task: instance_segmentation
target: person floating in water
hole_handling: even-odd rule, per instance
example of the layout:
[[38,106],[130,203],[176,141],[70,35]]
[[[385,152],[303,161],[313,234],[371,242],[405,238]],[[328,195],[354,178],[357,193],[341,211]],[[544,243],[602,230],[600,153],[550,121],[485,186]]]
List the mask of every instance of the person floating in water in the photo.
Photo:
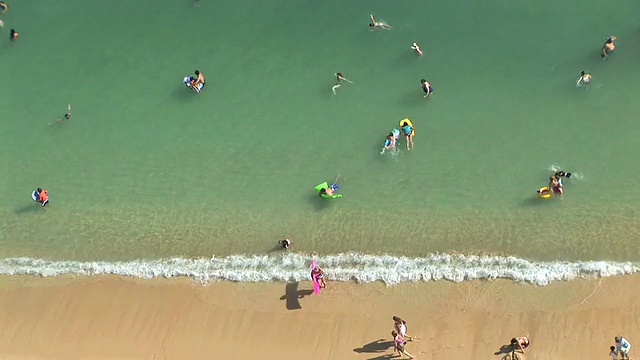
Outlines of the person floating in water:
[[48,192],[48,191],[41,188],[37,188],[36,190],[32,192],[32,199],[37,202],[41,204],[42,208],[46,208],[44,207],[49,203]]
[[421,79],[421,87],[424,93],[425,93],[424,98],[428,97],[434,91],[432,87],[429,82],[428,83],[426,79]]
[[343,81],[345,81],[351,84],[354,83],[345,77],[344,77],[342,73],[339,72],[335,74],[336,78],[336,83],[332,88],[333,95],[336,95],[336,89],[340,87],[341,86]]
[[282,246],[284,250],[288,250],[291,245],[292,244],[290,239],[288,238],[284,238],[286,239],[280,240],[277,242]]
[[601,56],[606,60],[608,60],[608,55],[613,52],[616,48],[615,41],[617,41],[617,37],[613,36],[611,36],[606,39],[601,51]]
[[378,28],[385,29],[383,30],[388,30],[392,28],[392,27],[383,21],[377,21],[372,14],[371,16],[370,14],[370,20],[369,27],[373,29]]
[[8,10],[8,6],[5,1],[0,1],[0,13],[4,13],[3,14]]
[[19,34],[15,31],[16,30],[12,28],[10,31],[10,40],[12,41],[18,38]]
[[334,182],[330,184],[326,181],[316,186],[315,189],[320,197],[324,199],[334,199],[341,198],[343,194],[338,194],[337,192],[339,188],[337,181],[339,177]]
[[415,51],[417,55],[422,56],[423,54],[423,52],[420,47],[415,41],[410,48]]
[[581,71],[581,75],[576,84],[576,86],[581,86],[585,87],[589,85],[592,78],[592,76],[584,71]]

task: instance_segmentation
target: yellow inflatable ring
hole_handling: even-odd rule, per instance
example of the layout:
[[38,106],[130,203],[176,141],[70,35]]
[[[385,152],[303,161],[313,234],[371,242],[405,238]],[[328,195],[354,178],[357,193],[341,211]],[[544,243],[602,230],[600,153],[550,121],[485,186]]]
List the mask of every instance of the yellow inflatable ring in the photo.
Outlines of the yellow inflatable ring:
[[537,190],[538,196],[539,197],[545,199],[547,199],[551,197],[552,195],[551,189],[547,186],[543,187],[541,187],[541,188]]

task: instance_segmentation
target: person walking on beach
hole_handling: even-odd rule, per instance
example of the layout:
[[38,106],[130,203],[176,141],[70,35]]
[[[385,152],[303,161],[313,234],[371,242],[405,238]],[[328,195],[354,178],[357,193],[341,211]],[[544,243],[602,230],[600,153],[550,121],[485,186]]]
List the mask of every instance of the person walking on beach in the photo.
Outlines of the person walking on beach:
[[418,43],[414,42],[411,47],[411,49],[415,51],[417,55],[422,56],[423,54],[423,52],[420,47]]
[[429,82],[428,83],[426,79],[421,79],[421,87],[424,93],[425,93],[424,98],[428,97],[434,91],[432,87]]
[[369,27],[372,29],[378,28],[382,29],[387,30],[391,29],[392,27],[383,21],[377,21],[374,17],[374,16],[370,14],[370,20]]
[[515,350],[519,349],[524,355],[525,353],[525,348],[528,348],[529,344],[529,339],[526,337],[517,337],[511,339],[511,345]]
[[576,84],[576,86],[581,86],[586,88],[589,85],[592,78],[592,75],[584,72],[586,71],[581,71],[581,75],[578,80]]
[[410,336],[407,332],[406,321],[402,319],[397,316],[393,316],[395,330],[405,339],[412,341],[414,340],[414,337]]
[[611,36],[606,39],[601,51],[601,56],[605,59],[603,60],[608,60],[608,55],[613,52],[616,48],[615,41],[617,41],[617,37],[613,36]]
[[616,348],[618,351],[622,360],[628,360],[629,358],[629,350],[630,352],[631,345],[628,340],[627,341],[624,337],[618,336],[615,337]]
[[391,334],[394,340],[394,353],[397,352],[398,356],[402,356],[403,354],[409,357],[409,359],[413,359],[414,357],[409,353],[405,350],[406,340],[395,330],[393,330]]

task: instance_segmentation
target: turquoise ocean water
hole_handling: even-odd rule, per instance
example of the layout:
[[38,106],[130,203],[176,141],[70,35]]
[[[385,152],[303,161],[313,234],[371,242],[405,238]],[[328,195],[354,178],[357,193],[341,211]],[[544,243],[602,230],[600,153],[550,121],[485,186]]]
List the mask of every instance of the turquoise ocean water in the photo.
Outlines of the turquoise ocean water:
[[[137,276],[178,275],[246,281],[295,278],[292,272],[317,254],[335,278],[396,282],[424,278],[507,277],[539,283],[586,274],[617,274],[637,271],[640,254],[639,136],[640,46],[639,2],[624,0],[613,4],[597,0],[523,3],[501,0],[483,2],[419,1],[199,1],[113,1],[105,3],[45,0],[10,3],[0,34],[0,228],[0,273],[130,273]],[[383,137],[406,116],[416,124],[415,150],[380,156]],[[535,193],[558,166],[577,175],[565,182],[565,199],[540,200]],[[326,202],[314,195],[313,186],[338,177],[344,198]],[[204,93],[197,95],[184,87],[181,79],[198,69],[208,78]],[[39,186],[49,190],[51,205],[45,212],[30,200],[30,192]],[[608,35],[618,36],[618,48],[606,62],[598,54]],[[283,257],[273,250],[279,238],[292,237],[296,254]],[[391,31],[370,31],[367,27],[369,13],[393,25]],[[436,90],[432,97],[423,100],[419,79],[427,78]],[[586,90],[575,86],[581,69],[594,75]],[[353,81],[330,93],[336,71]],[[72,120],[55,124],[70,102],[73,107]],[[426,55],[418,58],[408,47],[418,41]],[[11,27],[21,34],[13,43],[7,37]],[[216,261],[163,260],[213,257]]]

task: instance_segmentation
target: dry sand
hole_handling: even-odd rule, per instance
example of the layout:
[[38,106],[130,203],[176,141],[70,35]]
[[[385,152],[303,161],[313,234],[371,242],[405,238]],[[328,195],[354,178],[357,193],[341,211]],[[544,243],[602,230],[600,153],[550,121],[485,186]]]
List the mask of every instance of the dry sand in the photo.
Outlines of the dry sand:
[[[514,336],[529,336],[532,343],[523,359],[607,359],[614,336],[621,335],[640,348],[638,295],[640,291],[640,276],[627,276],[616,278],[574,281],[539,287],[502,280],[459,283],[439,282],[408,284],[392,287],[376,284],[331,283],[320,295],[311,295],[309,283],[291,284],[274,283],[265,284],[216,283],[203,287],[185,279],[138,280],[116,277],[68,278],[0,277],[1,299],[0,359],[388,359],[392,353],[391,345],[392,315],[399,315],[407,320],[409,334],[420,337],[419,341],[409,342],[407,350],[418,359],[503,359],[505,354],[495,354]],[[632,346],[632,359],[638,349]]]

